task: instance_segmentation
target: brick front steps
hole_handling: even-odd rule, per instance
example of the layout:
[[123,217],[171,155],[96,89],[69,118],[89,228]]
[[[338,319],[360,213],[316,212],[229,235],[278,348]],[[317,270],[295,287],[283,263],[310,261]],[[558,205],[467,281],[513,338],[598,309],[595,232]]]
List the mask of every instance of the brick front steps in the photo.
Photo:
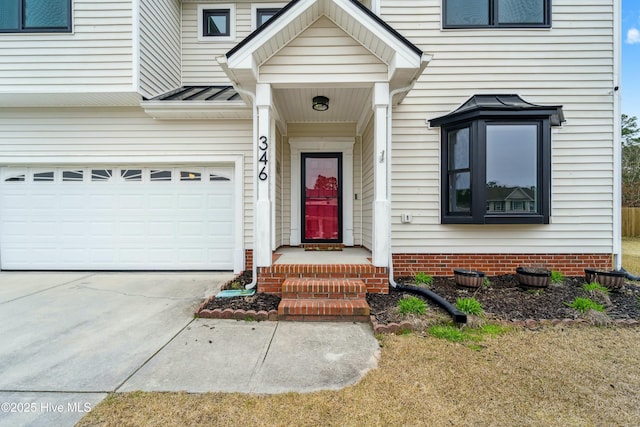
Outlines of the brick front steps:
[[307,321],[360,321],[365,322],[369,321],[370,309],[366,301],[366,285],[359,279],[311,278],[287,278],[282,285],[282,299],[278,308],[278,320]]
[[275,264],[269,267],[258,267],[258,292],[270,293],[280,295],[282,291],[282,286],[286,279],[293,278],[328,279],[360,279],[366,286],[366,292],[373,293],[388,293],[388,269],[384,267],[378,267],[368,264]]

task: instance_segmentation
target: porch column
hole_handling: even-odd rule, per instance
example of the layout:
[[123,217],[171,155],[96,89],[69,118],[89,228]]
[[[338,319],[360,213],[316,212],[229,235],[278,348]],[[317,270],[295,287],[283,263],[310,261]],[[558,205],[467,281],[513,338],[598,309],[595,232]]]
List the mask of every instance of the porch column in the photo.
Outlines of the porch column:
[[271,238],[272,233],[271,224],[271,199],[270,184],[272,179],[270,163],[276,160],[271,158],[272,146],[276,142],[271,140],[271,88],[269,84],[256,84],[256,104],[258,111],[258,138],[255,142],[254,153],[257,159],[255,172],[258,176],[257,185],[257,202],[255,207],[254,240],[254,261],[257,267],[269,267],[272,263]]
[[374,265],[378,267],[388,267],[389,249],[390,214],[390,202],[387,192],[388,171],[387,152],[387,139],[388,135],[387,112],[389,105],[389,83],[375,83],[373,94],[374,124],[374,200],[373,213],[372,260]]

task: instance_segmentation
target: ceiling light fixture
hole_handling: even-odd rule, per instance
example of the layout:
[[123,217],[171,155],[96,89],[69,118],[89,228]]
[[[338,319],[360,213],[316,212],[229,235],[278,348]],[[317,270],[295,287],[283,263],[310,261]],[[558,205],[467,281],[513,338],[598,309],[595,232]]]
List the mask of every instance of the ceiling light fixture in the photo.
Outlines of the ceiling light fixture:
[[329,98],[328,98],[324,96],[315,96],[312,101],[313,101],[312,108],[317,111],[324,111],[328,110],[329,106]]

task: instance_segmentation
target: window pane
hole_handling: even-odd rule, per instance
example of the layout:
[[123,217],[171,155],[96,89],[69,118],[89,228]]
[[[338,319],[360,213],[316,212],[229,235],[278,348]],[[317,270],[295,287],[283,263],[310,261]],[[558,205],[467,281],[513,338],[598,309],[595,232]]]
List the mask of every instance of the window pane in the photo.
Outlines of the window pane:
[[465,128],[452,131],[448,133],[449,151],[448,155],[449,161],[449,170],[469,169],[469,128]]
[[225,36],[229,35],[229,17],[230,13],[229,10],[204,10],[204,36]]
[[463,172],[449,175],[450,182],[449,183],[449,212],[470,212],[471,206],[470,172]]
[[534,23],[544,24],[544,0],[498,0],[498,19],[500,24]]
[[62,172],[62,181],[69,182],[79,182],[83,181],[83,178],[84,174],[83,170],[67,170]]
[[537,171],[537,151],[538,142],[536,125],[488,125],[486,129],[486,159],[487,213],[536,213],[538,204]]
[[180,174],[180,181],[200,181],[201,179],[201,174],[200,172],[186,171],[181,171]]
[[19,29],[19,8],[20,2],[16,0],[0,0],[0,30],[15,30]]
[[121,171],[121,177],[126,181],[142,181],[142,170],[140,169],[124,169],[122,170]]
[[489,0],[446,0],[446,9],[445,24],[448,26],[470,26],[489,25]]
[[153,181],[171,181],[172,179],[172,171],[170,170],[151,170],[150,173],[150,180]]
[[24,28],[67,28],[69,16],[69,0],[24,0]]
[[258,9],[257,12],[257,27],[259,27],[265,23],[277,13],[280,9],[268,8],[264,8],[266,9]]
[[53,170],[48,172],[44,172],[34,173],[34,177],[33,178],[34,182],[50,182],[54,181],[54,174]]
[[94,181],[108,181],[111,179],[112,175],[112,170],[110,169],[93,169],[91,173],[91,180]]

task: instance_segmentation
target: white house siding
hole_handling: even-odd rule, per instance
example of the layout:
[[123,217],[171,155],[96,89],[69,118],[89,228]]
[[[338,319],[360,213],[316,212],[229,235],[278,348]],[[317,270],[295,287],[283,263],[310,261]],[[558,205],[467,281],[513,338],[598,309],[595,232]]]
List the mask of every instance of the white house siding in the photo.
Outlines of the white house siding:
[[374,121],[372,117],[367,125],[363,133],[362,140],[362,229],[362,245],[370,249],[373,248],[373,213],[374,191],[374,178],[373,174],[374,170],[374,137],[373,133],[374,127]]
[[251,248],[253,214],[252,207],[252,124],[250,120],[221,121],[203,120],[154,120],[138,108],[108,108],[8,109],[0,109],[0,165],[27,165],[34,162],[56,164],[73,163],[95,163],[102,159],[111,163],[143,165],[153,162],[153,157],[183,159],[187,158],[196,159],[206,156],[244,155],[244,204],[245,238],[246,247]]
[[140,6],[140,93],[147,98],[151,98],[181,86],[181,74],[180,65],[181,58],[180,23],[181,9],[179,0],[142,0]]
[[[602,0],[584,2],[553,0],[552,29],[441,30],[440,0],[395,0],[382,2],[382,18],[425,52],[434,56],[416,86],[393,114],[393,245],[395,253],[494,253],[498,252],[553,253],[581,252],[611,253],[613,248],[613,21],[613,2]],[[567,122],[552,132],[552,212],[550,225],[500,225],[490,226],[440,225],[440,129],[428,129],[424,121],[450,112],[471,96],[479,93],[516,93],[530,102],[563,106]],[[413,213],[412,224],[400,224],[400,215],[404,212]]]
[[122,92],[131,91],[134,87],[132,46],[132,0],[73,0],[73,33],[42,33],[2,34],[2,43],[0,47],[0,93],[54,93],[77,92]]
[[261,82],[272,83],[300,83],[367,82],[384,81],[387,77],[387,66],[356,41],[327,18],[321,17],[259,68]]

